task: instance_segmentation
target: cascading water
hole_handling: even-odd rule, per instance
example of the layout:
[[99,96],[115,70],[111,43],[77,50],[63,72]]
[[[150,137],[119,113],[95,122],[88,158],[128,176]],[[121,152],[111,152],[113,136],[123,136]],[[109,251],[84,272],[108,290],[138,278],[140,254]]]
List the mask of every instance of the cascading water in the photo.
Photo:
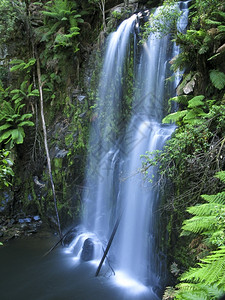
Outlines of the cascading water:
[[[86,187],[83,197],[83,222],[78,231],[78,235],[70,245],[70,249],[75,249],[78,258],[84,254],[84,243],[89,244],[89,254],[86,260],[100,259],[103,254],[102,247],[105,248],[117,219],[122,215],[120,224],[108,255],[116,271],[116,277],[121,285],[126,277],[152,287],[159,287],[161,274],[160,260],[157,250],[157,237],[158,233],[157,216],[157,211],[159,199],[159,189],[150,185],[143,180],[143,175],[138,171],[141,167],[141,156],[147,151],[162,149],[165,142],[170,136],[174,129],[173,125],[162,125],[161,121],[164,116],[165,86],[165,81],[169,71],[169,60],[178,53],[178,48],[171,43],[169,36],[158,39],[153,33],[142,47],[139,57],[134,57],[133,61],[139,64],[133,68],[136,73],[135,92],[132,108],[130,121],[125,130],[121,126],[120,120],[121,100],[124,96],[123,86],[125,73],[126,58],[131,55],[130,46],[131,41],[136,42],[135,29],[138,25],[137,20],[137,15],[133,15],[119,26],[118,30],[109,36],[98,92],[97,108],[92,123],[90,138],[90,152],[87,166]],[[187,9],[187,2],[182,2],[182,9],[184,13],[178,25],[182,31],[186,27]],[[178,79],[167,90],[175,91]],[[155,175],[156,171],[153,167],[150,171],[149,177]],[[123,135],[118,143],[118,130]]]

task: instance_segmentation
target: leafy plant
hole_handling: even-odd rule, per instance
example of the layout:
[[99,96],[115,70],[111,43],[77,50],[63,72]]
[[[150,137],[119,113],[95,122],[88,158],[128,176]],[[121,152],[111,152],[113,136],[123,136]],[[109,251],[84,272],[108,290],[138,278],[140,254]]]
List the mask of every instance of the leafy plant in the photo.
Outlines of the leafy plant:
[[[195,299],[191,297],[199,297],[199,299],[215,299],[221,295],[225,290],[225,191],[223,191],[214,195],[203,195],[202,197],[207,203],[196,205],[189,208],[188,212],[195,215],[190,219],[186,220],[183,225],[183,234],[199,234],[203,235],[206,242],[217,247],[217,249],[213,251],[206,257],[202,259],[200,263],[197,264],[197,267],[191,268],[181,276],[181,283],[176,287],[179,289],[175,299]],[[218,178],[225,184],[225,171],[221,171],[215,176]]]
[[[205,98],[204,95],[200,95],[194,97],[189,100],[187,105],[187,109],[175,112],[168,115],[164,118],[162,122],[165,123],[175,122],[179,124],[182,120],[183,123],[195,124],[198,124],[198,126],[201,122],[201,118],[207,114],[203,111],[207,104],[202,101]],[[180,98],[181,100],[181,97],[174,97],[173,100],[178,102]]]
[[83,19],[81,18],[81,14],[78,14],[76,8],[76,2],[67,0],[62,1],[60,0],[55,0],[53,1],[48,1],[44,7],[43,14],[46,18],[45,24],[43,28],[44,34],[41,41],[51,41],[53,36],[53,46],[56,50],[57,47],[67,47],[74,46],[74,52],[79,51],[78,44],[73,38],[80,34],[78,24],[83,22]]
[[150,14],[149,19],[144,25],[142,29],[142,41],[145,41],[148,37],[150,33],[154,33],[160,37],[164,36],[172,32],[176,32],[177,30],[176,26],[177,22],[177,20],[181,17],[182,13],[179,11],[177,1],[173,0],[167,0],[165,1],[164,1],[162,6],[158,8],[158,10]]
[[28,71],[26,72],[29,72],[31,67],[36,63],[36,59],[34,58],[32,58],[26,63],[24,60],[18,59],[11,60],[10,64],[13,65],[10,70],[11,72],[19,70],[19,71],[26,70]]
[[210,77],[211,81],[216,88],[220,90],[222,90],[225,86],[225,73],[221,72],[220,71],[216,69],[217,70],[211,70],[210,73]]
[[[38,90],[32,90],[32,84],[27,87],[27,81],[25,81],[21,84],[20,89],[15,89],[10,92],[7,90],[2,93],[2,98],[0,104],[1,109],[0,114],[0,143],[3,142],[9,145],[10,150],[15,144],[19,144],[23,143],[24,137],[25,137],[24,126],[32,126],[35,124],[29,120],[33,115],[29,113],[20,113],[25,106],[25,105],[22,101],[32,96],[38,96]],[[11,98],[10,101],[7,99]]]
[[16,38],[18,33],[19,33],[18,28],[18,24],[22,22],[23,22],[22,17],[21,11],[25,11],[25,7],[23,2],[17,0],[13,1],[7,0],[1,0],[0,3],[0,44],[3,45],[12,40]]
[[10,184],[9,178],[10,176],[14,176],[14,171],[13,173],[12,166],[13,164],[10,158],[9,159],[10,151],[2,150],[0,150],[0,186],[1,188],[6,187],[8,187]]

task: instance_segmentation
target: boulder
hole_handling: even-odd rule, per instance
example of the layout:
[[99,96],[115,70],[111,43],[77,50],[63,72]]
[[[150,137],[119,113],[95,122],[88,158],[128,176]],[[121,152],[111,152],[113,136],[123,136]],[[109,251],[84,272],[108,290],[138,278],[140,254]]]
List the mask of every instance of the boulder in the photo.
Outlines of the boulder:
[[83,246],[81,255],[81,259],[84,261],[89,261],[93,259],[94,255],[94,243],[92,239],[90,238],[89,238],[85,240]]

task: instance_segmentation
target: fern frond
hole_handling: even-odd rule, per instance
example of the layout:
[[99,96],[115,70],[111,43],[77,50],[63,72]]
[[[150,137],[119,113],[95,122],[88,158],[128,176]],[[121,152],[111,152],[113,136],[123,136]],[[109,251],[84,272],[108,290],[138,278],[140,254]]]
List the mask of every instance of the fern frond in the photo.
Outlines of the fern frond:
[[195,216],[190,219],[185,221],[184,222],[182,228],[185,231],[189,231],[195,233],[202,233],[206,231],[207,232],[213,230],[217,221],[216,216],[206,216],[198,217],[200,216]]
[[219,288],[225,289],[225,246],[222,247],[221,247],[216,251],[214,251],[204,259],[202,259],[202,262],[198,264],[200,266],[196,268],[192,268],[186,272],[181,276],[181,281],[188,281],[206,283],[204,284],[212,285],[216,284]]
[[225,191],[218,193],[215,195],[201,195],[202,198],[206,201],[210,203],[221,204],[225,204]]
[[188,208],[187,211],[192,214],[194,215],[201,216],[206,216],[215,215],[215,213],[219,210],[223,208],[225,209],[225,205],[221,204],[210,203],[206,203],[204,204],[196,205]]
[[215,177],[219,179],[224,183],[225,183],[225,171],[219,171],[221,172],[217,172],[215,176]]
[[181,283],[177,286],[179,290],[175,299],[185,300],[186,299],[195,300],[193,299],[200,300],[208,299],[206,300],[218,299],[223,294],[223,290],[219,289],[218,287],[214,285],[210,286],[200,283]]
[[173,101],[178,103],[185,104],[186,104],[188,99],[187,100],[188,96],[186,95],[182,95],[174,97],[173,97],[169,99],[169,102]]
[[202,100],[206,97],[203,95],[198,95],[200,96],[196,96],[192,98],[192,99],[188,101],[188,108],[195,108],[199,106],[203,106],[204,104],[204,102]]
[[162,123],[171,123],[176,122],[183,118],[186,115],[187,111],[188,110],[181,110],[183,111],[178,111],[174,113],[172,113],[166,116],[162,121]]
[[225,26],[223,25],[219,25],[221,26],[218,26],[219,31],[221,32],[225,32]]
[[220,90],[224,88],[225,86],[225,75],[224,73],[219,71],[220,70],[211,70],[210,73],[210,79],[212,83],[216,88]]
[[221,25],[221,23],[222,22],[209,19],[206,19],[205,22],[206,24],[211,25]]

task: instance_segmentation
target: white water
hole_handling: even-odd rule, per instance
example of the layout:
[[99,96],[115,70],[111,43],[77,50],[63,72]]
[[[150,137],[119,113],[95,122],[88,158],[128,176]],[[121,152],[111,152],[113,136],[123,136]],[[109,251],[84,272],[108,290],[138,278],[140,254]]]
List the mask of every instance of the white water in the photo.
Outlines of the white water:
[[[142,175],[139,171],[141,164],[140,156],[146,152],[162,148],[174,129],[173,125],[167,126],[160,123],[164,116],[165,92],[171,91],[171,97],[175,95],[175,90],[180,78],[179,73],[174,83],[167,83],[170,87],[165,88],[166,79],[169,73],[169,61],[178,53],[179,49],[171,43],[169,36],[159,39],[152,34],[142,49],[140,57],[134,59],[139,64],[133,68],[137,70],[135,86],[136,92],[134,98],[130,122],[125,130],[118,125],[123,88],[124,64],[126,57],[130,55],[130,40],[133,35],[137,17],[134,15],[119,26],[118,30],[109,37],[98,92],[97,108],[92,126],[90,141],[90,153],[87,167],[86,184],[87,188],[83,196],[83,222],[79,233],[70,246],[70,252],[74,249],[75,255],[79,258],[82,251],[82,245],[87,238],[92,238],[94,245],[94,255],[93,260],[99,260],[103,254],[102,247],[106,247],[115,223],[123,210],[122,218],[108,255],[112,265],[116,272],[115,281],[121,285],[133,286],[136,281],[135,291],[145,289],[145,285],[154,288],[160,288],[162,273],[162,263],[158,252],[159,218],[158,209],[160,197],[158,187],[145,182]],[[184,14],[178,26],[182,31],[186,27],[187,7],[187,2],[183,2]],[[119,143],[116,139],[115,127],[124,134]],[[157,173],[153,167],[149,172],[149,178]]]

